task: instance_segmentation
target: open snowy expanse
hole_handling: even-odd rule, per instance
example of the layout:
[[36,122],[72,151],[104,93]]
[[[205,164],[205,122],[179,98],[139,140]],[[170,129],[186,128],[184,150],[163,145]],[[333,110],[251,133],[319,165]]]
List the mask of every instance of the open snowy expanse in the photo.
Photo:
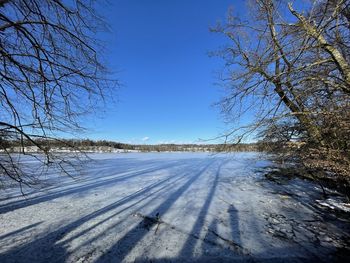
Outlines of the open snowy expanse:
[[[257,261],[262,262],[333,262],[349,256],[349,232],[350,226],[346,212],[337,212],[336,208],[322,200],[322,191],[317,185],[298,179],[292,179],[285,183],[266,180],[264,174],[274,166],[265,156],[253,153],[217,154],[199,153],[124,153],[118,154],[91,154],[92,160],[85,163],[80,174],[72,178],[62,175],[54,174],[43,177],[43,184],[35,189],[24,189],[30,192],[23,198],[17,188],[8,188],[0,192],[0,262],[177,262],[226,262],[238,261],[243,262]],[[338,196],[332,196],[330,200],[337,200]]]

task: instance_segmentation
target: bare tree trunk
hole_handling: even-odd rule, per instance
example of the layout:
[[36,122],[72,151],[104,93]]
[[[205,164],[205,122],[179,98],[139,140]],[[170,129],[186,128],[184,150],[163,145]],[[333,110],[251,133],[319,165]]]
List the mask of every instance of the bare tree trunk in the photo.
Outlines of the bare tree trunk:
[[287,68],[286,71],[287,77],[291,72],[292,68],[292,64],[287,57],[284,51],[282,46],[279,42],[275,26],[274,17],[273,19],[274,6],[272,1],[268,1],[263,3],[263,8],[266,10],[268,26],[273,44],[275,65],[275,77],[273,80],[275,87],[275,91],[284,103],[296,117],[302,125],[306,128],[307,132],[312,140],[319,143],[324,144],[320,133],[317,127],[309,116],[304,114],[304,108],[303,104],[299,98],[298,95],[293,92],[293,87],[291,83],[287,80],[286,84],[289,92],[293,98],[289,98],[285,91],[284,91],[281,79],[281,65],[280,60],[282,59]]

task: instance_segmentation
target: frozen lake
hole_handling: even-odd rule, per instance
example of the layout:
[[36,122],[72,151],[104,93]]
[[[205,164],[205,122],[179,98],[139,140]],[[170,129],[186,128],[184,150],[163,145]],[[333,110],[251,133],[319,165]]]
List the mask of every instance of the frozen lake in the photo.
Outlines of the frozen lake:
[[267,158],[256,153],[243,153],[212,155],[205,153],[129,153],[125,154],[93,154],[90,161],[84,165],[82,175],[72,178],[55,174],[42,178],[45,184],[39,189],[34,189],[25,198],[15,189],[6,189],[0,192],[0,262],[194,262],[234,262],[303,262],[307,261],[328,262],[349,256],[349,222],[343,214],[335,217],[329,208],[315,205],[322,197],[319,187],[309,182],[294,178],[285,184],[269,181],[263,175],[273,165]]

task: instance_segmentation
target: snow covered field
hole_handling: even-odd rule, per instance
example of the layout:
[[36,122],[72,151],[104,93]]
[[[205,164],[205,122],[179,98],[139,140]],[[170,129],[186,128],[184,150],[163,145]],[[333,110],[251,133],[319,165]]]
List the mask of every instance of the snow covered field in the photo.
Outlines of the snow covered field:
[[44,178],[44,186],[23,197],[13,188],[0,191],[0,262],[177,262],[230,262],[234,261],[245,262],[255,261],[262,262],[330,262],[349,256],[349,222],[343,212],[336,217],[330,207],[320,205],[321,191],[317,186],[299,179],[292,179],[286,184],[269,181],[262,175],[273,165],[265,157],[255,153],[243,153],[212,155],[205,153],[129,153],[125,154],[91,154],[92,160],[84,165],[83,174],[74,178],[55,175]]

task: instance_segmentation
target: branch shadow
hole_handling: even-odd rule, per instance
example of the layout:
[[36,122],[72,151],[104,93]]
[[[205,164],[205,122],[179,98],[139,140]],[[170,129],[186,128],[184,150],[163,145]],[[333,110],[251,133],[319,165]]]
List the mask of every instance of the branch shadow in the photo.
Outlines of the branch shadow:
[[[147,234],[149,229],[153,227],[157,222],[153,220],[150,221],[146,218],[152,218],[152,216],[145,218],[136,226],[132,229],[119,240],[105,253],[99,258],[95,261],[96,263],[116,261],[120,262],[125,258],[133,247]],[[208,163],[196,173],[192,174],[188,174],[189,179],[183,184],[162,203],[151,212],[150,215],[165,214],[171,207],[192,184],[208,169],[208,167],[212,165],[215,160]]]
[[[200,176],[201,172],[194,176],[187,180],[189,175],[191,175],[191,169],[189,172],[172,174],[161,180],[153,183],[140,190],[133,193],[113,203],[95,211],[43,236],[35,238],[33,241],[0,254],[0,262],[11,262],[15,259],[15,262],[65,262],[69,254],[66,247],[68,242],[80,237],[108,220],[150,198],[156,199],[159,192],[165,190],[170,190],[172,186],[182,180],[188,181],[179,189],[175,193],[171,198],[177,198]],[[85,223],[116,209],[124,205],[128,205],[126,207],[113,213],[105,219],[101,220],[67,239],[62,242],[58,242],[64,237],[71,233],[72,231],[77,229]],[[158,170],[181,165],[181,161],[163,165],[149,171],[156,171]],[[44,202],[51,200],[59,195],[62,195],[66,192],[62,192],[44,199],[39,199],[39,201]],[[160,211],[165,211],[170,208],[170,204],[165,203],[156,209]],[[200,167],[204,162],[195,162],[192,160],[188,160],[191,165],[195,164],[192,170],[196,170],[196,164]],[[98,186],[112,183],[108,180],[97,183]],[[92,185],[82,187],[82,189],[88,189],[97,185],[93,184]],[[134,173],[126,178],[140,175],[140,173]],[[117,182],[121,178],[116,178],[111,182]],[[108,227],[112,229],[115,225]],[[72,190],[77,191],[78,189]]]
[[[178,254],[174,257],[169,258],[162,256],[151,258],[142,257],[136,258],[134,262],[307,262],[326,262],[327,258],[312,253],[298,254],[289,253],[288,249],[293,250],[297,244],[290,243],[290,247],[271,248],[267,242],[266,237],[260,231],[258,222],[262,220],[253,215],[247,224],[251,229],[256,230],[255,239],[263,246],[267,248],[262,254],[257,253],[253,254],[244,247],[244,235],[239,228],[242,218],[239,208],[232,204],[227,208],[228,218],[227,232],[223,233],[222,228],[222,222],[214,215],[208,216],[215,201],[215,197],[218,192],[222,168],[229,160],[214,158],[209,161],[200,161],[193,159],[162,162],[161,166],[158,159],[155,163],[147,163],[151,166],[143,170],[121,175],[119,172],[107,179],[101,179],[109,176],[110,167],[108,163],[104,174],[95,182],[89,181],[82,185],[49,193],[47,197],[41,196],[29,201],[29,205],[45,202],[67,195],[88,191],[97,187],[101,187],[138,177],[147,173],[151,174],[160,170],[172,168],[172,172],[163,179],[149,184],[141,189],[121,198],[116,201],[42,236],[39,236],[30,242],[0,254],[0,262],[63,262],[72,261],[68,247],[71,241],[89,236],[80,246],[84,246],[103,238],[109,232],[116,231],[120,221],[111,224],[101,232],[93,236],[88,234],[101,225],[123,213],[127,213],[123,220],[127,220],[132,215],[159,199],[162,193],[167,193],[166,197],[149,212],[147,216],[140,219],[118,240],[99,255],[95,262],[120,262],[126,259],[131,252],[160,221],[150,220],[158,214],[165,215],[183,195],[190,191],[192,185],[206,178],[205,175],[209,172],[208,188],[200,206],[193,225],[189,232],[182,232],[186,237],[181,244]],[[36,227],[39,223],[2,235],[0,239],[18,235],[30,228]],[[26,207],[26,203],[14,203],[15,209]],[[167,228],[161,232],[171,231],[172,226],[168,224]],[[331,258],[331,262],[342,261],[338,258]],[[184,168],[188,168],[187,172],[183,172]],[[87,222],[87,227],[81,227]]]
[[[164,169],[168,169],[175,166],[177,167],[187,165],[180,161],[172,161],[172,162],[156,166],[156,165],[150,168],[144,169],[140,171],[130,173],[125,175],[113,174],[100,174],[97,178],[89,180],[83,184],[79,183],[74,187],[69,187],[68,189],[64,189],[60,190],[59,188],[53,192],[45,193],[43,195],[31,197],[26,197],[29,199],[15,201],[11,202],[5,204],[0,207],[0,214],[6,213],[18,209],[57,199],[64,196],[71,195],[84,192],[101,187],[108,186],[121,182],[125,181],[138,176],[144,176]],[[100,179],[107,176],[112,176],[108,179]]]

